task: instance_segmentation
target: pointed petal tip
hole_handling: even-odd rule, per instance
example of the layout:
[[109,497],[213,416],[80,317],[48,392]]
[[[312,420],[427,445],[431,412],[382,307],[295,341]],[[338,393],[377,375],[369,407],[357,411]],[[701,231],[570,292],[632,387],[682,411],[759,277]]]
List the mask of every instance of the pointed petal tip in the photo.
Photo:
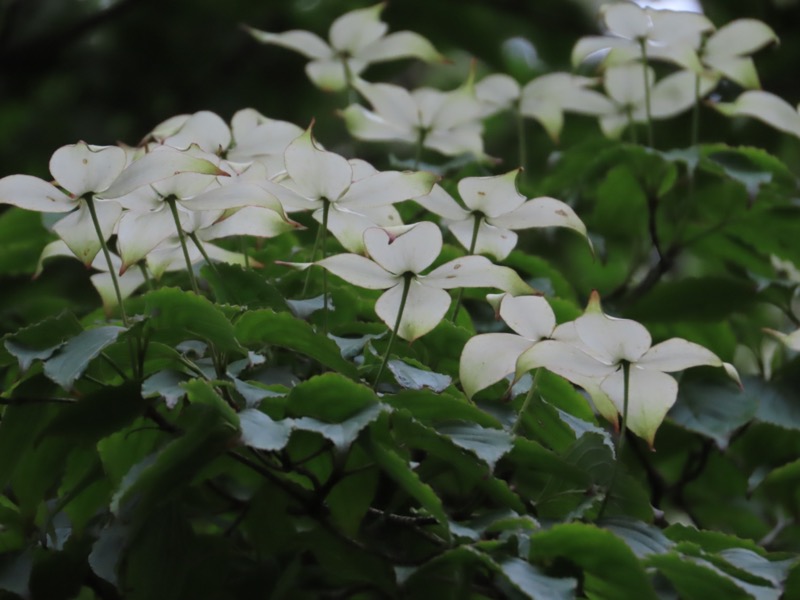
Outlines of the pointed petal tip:
[[588,314],[592,313],[597,314],[603,314],[600,295],[597,289],[593,289],[590,295],[585,311]]

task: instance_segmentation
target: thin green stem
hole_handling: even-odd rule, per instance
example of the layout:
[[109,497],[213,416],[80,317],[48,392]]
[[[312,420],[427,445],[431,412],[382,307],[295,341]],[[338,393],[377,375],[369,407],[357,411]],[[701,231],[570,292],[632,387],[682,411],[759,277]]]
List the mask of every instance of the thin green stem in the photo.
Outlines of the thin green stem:
[[415,277],[411,272],[404,275],[404,284],[397,316],[388,344],[385,354],[374,382],[373,389],[377,390],[381,377],[386,366],[400,326],[407,299],[410,289],[411,280]]
[[699,122],[700,114],[699,116],[700,102],[700,75],[695,75],[694,102],[692,113],[691,134],[691,145],[694,146],[698,143],[699,137]]
[[621,458],[621,454],[624,444],[627,425],[629,402],[630,372],[630,362],[622,360],[624,394],[623,397],[623,412],[621,425],[615,447],[615,461],[609,484],[599,510],[597,520],[601,519],[607,506],[618,475]]
[[184,233],[182,229],[176,203],[176,199],[174,196],[170,196],[165,199],[171,211],[176,227],[180,243],[186,264],[191,285],[194,292],[199,295],[199,288],[194,273]]
[[428,132],[427,129],[420,127],[418,131],[418,138],[416,146],[413,170],[417,170],[421,162],[422,154],[426,137]]
[[[479,213],[473,213],[474,221],[472,236],[468,253],[471,255],[475,252],[480,225],[484,216]],[[460,310],[464,292],[464,287],[460,288],[456,298],[455,304],[451,319],[454,324],[455,322]]]
[[631,143],[638,144],[638,137],[636,129],[636,124],[634,120],[631,107],[628,107],[626,113],[627,111],[628,123],[628,127],[630,138]]
[[648,144],[650,148],[654,147],[653,123],[651,111],[651,97],[650,84],[648,74],[647,54],[646,45],[646,40],[640,40],[640,45],[642,56],[643,71],[645,95],[645,104],[647,123]]
[[120,310],[122,322],[125,327],[129,326],[127,315],[125,310],[117,276],[117,272],[112,262],[109,250],[97,216],[94,200],[91,194],[87,194],[84,198],[88,208],[95,230],[97,236],[111,277],[115,293]]
[[148,291],[154,291],[154,286],[152,280],[145,264],[141,262],[139,262],[138,266],[141,272],[145,282]]
[[[323,198],[323,214],[320,245],[321,247],[322,259],[326,259],[326,245],[328,222],[329,212],[331,203],[327,198]],[[328,314],[329,310],[328,303],[328,273],[327,269],[323,269],[323,334],[326,335],[328,328]]]
[[189,237],[200,252],[206,262],[218,277],[219,273],[215,264],[214,264],[205,250],[205,249],[196,232],[187,233]]
[[522,424],[524,415],[528,410],[535,396],[540,378],[541,373],[543,369],[538,367],[535,371],[532,381],[531,386],[521,407],[511,431],[513,434],[517,434]]
[[[326,228],[324,226],[320,226],[317,231],[317,233],[310,258],[310,262],[314,262],[319,248],[321,243],[322,237]],[[301,292],[301,296],[305,296],[307,292],[310,280],[312,270],[313,269],[309,268],[306,273],[304,284]]]
[[525,125],[525,120],[518,106],[517,106],[514,111],[517,124],[518,146],[518,155],[519,167],[522,169],[520,174],[521,184],[524,179],[527,166],[527,145]]
[[245,236],[239,236],[239,241],[240,251],[244,258],[244,268],[249,271],[250,267],[250,260]]

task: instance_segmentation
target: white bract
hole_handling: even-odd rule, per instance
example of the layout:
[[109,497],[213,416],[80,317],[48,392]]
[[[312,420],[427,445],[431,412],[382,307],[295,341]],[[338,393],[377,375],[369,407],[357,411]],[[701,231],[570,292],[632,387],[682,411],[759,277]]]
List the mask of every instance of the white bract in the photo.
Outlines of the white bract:
[[486,287],[500,289],[516,295],[535,292],[511,268],[495,265],[484,257],[468,256],[452,260],[436,268],[428,274],[421,274],[435,261],[442,249],[442,237],[439,228],[431,222],[422,222],[412,225],[382,228],[369,228],[364,233],[364,246],[370,258],[355,254],[338,254],[313,263],[283,263],[303,269],[316,264],[352,284],[369,289],[388,290],[376,301],[375,312],[393,330],[402,305],[404,309],[396,334],[410,342],[429,332],[442,320],[452,301],[446,290],[464,287]]
[[722,113],[730,117],[743,116],[753,117],[781,131],[800,137],[800,107],[795,108],[783,99],[771,93],[759,90],[751,90],[743,93],[732,103],[717,103],[712,105]]
[[727,24],[712,34],[700,47],[699,56],[703,65],[712,72],[726,77],[746,88],[760,88],[760,82],[752,59],[749,55],[771,43],[776,43],[778,39],[774,31],[763,22],[753,19],[740,19]]
[[365,228],[377,226],[401,225],[402,221],[392,204],[429,193],[436,179],[436,175],[426,172],[403,172],[393,171],[379,172],[363,160],[348,160],[337,154],[319,148],[312,136],[310,127],[287,147],[284,158],[287,178],[276,183],[264,180],[261,185],[279,199],[287,211],[311,210],[315,219],[325,225],[347,250],[360,253],[364,250],[363,241]]
[[263,43],[279,45],[300,53],[312,60],[306,66],[306,73],[313,83],[323,90],[336,91],[341,90],[352,83],[354,78],[361,74],[369,64],[404,58],[417,58],[430,62],[444,60],[428,40],[413,32],[403,31],[386,35],[388,26],[378,18],[385,7],[385,2],[368,8],[351,11],[335,20],[329,30],[329,44],[312,32],[297,30],[280,33],[270,33],[247,27],[247,31],[257,40]]
[[[704,347],[680,338],[673,338],[652,346],[652,338],[644,326],[633,320],[612,318],[602,312],[598,293],[593,292],[585,313],[573,322],[574,338],[565,332],[566,340],[545,340],[534,345],[520,356],[517,362],[517,377],[534,368],[543,367],[585,388],[592,398],[599,412],[606,417],[610,401],[616,412],[627,416],[626,425],[635,434],[644,439],[652,446],[656,432],[677,397],[678,383],[669,373],[697,366],[712,366],[723,367],[731,378],[741,385],[735,368]],[[625,389],[624,364],[629,365],[627,408],[625,404]],[[618,417],[614,414],[611,420],[616,426]]]
[[449,157],[469,152],[478,159],[485,158],[482,139],[483,125],[481,120],[485,113],[485,107],[476,95],[472,74],[466,83],[457,89],[447,92],[429,88],[420,88],[410,92],[402,87],[389,84],[371,84],[359,79],[354,85],[373,107],[371,111],[355,103],[342,111],[348,130],[356,138],[369,141],[401,141],[432,149]]
[[429,195],[414,200],[430,211],[443,217],[447,226],[464,248],[475,254],[488,254],[499,260],[505,259],[517,243],[517,235],[513,230],[559,226],[574,230],[586,237],[585,225],[570,207],[561,201],[548,197],[528,199],[517,191],[516,181],[520,168],[502,175],[487,177],[470,177],[459,180],[458,190],[466,209],[461,206],[440,186],[435,186]]

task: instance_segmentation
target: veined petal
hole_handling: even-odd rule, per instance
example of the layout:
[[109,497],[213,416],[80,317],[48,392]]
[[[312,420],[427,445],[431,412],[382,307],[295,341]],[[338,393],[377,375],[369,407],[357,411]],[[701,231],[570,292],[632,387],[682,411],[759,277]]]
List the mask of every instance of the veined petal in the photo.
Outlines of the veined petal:
[[110,146],[99,148],[93,148],[83,142],[77,144],[64,146],[55,151],[51,157],[49,165],[51,173],[60,186],[67,190],[78,198],[89,192],[101,192],[107,189],[125,168],[127,160],[125,151],[118,147]]
[[356,254],[340,254],[325,258],[314,263],[326,269],[331,273],[350,283],[364,288],[377,290],[390,288],[396,284],[401,278],[389,272],[372,260]]
[[[414,96],[403,87],[380,83],[372,84],[358,78],[353,84],[358,92],[364,96],[378,115],[389,123],[393,124],[402,131],[415,132],[419,122],[418,107]],[[411,139],[416,139],[416,135]]]
[[623,360],[634,362],[638,361],[650,347],[652,339],[646,328],[636,321],[609,317],[605,314],[588,312],[574,321],[576,330],[580,338],[593,354],[605,362],[616,364]]
[[490,333],[473,336],[465,345],[460,359],[460,380],[465,393],[469,399],[479,391],[501,380],[508,375],[514,373],[517,360],[521,354],[530,348],[536,342],[514,334],[506,333]]
[[[673,377],[663,372],[639,369],[635,365],[630,367],[628,397],[627,426],[633,433],[642,438],[652,447],[656,432],[677,397],[678,385]],[[601,387],[615,405],[620,414],[624,414],[624,372],[621,368],[603,380]]]
[[525,201],[525,197],[517,191],[516,182],[520,170],[519,168],[498,176],[482,177],[469,177],[461,179],[458,184],[459,194],[467,207],[473,211],[479,211],[488,217],[496,217],[512,211],[522,205]]
[[[78,209],[62,218],[54,225],[53,229],[79,259],[87,265],[91,264],[101,247],[87,204],[81,201]],[[105,240],[111,236],[115,226],[122,213],[122,207],[117,202],[95,202],[95,208],[100,228]]]
[[345,158],[337,154],[319,149],[312,138],[311,126],[305,132],[288,146],[285,153],[285,161],[287,170],[297,190],[301,195],[314,199],[326,198],[330,201],[336,201],[345,193],[351,184],[352,178],[352,168]]
[[510,268],[496,265],[484,256],[465,256],[450,261],[433,270],[429,275],[419,277],[421,281],[427,286],[445,289],[452,289],[462,287],[487,287],[500,289],[515,295],[530,294],[537,292],[521,279],[517,272]]
[[434,174],[422,171],[418,172],[409,172],[387,171],[385,172],[378,172],[365,178],[354,181],[344,196],[340,198],[338,204],[357,211],[362,208],[382,206],[415,198],[430,192],[437,178]]
[[432,188],[429,194],[414,198],[414,202],[422,206],[429,211],[440,216],[450,220],[459,221],[470,217],[470,212],[466,210],[460,205],[439,185],[435,184]]
[[244,29],[249,33],[258,41],[262,43],[278,45],[295,51],[311,59],[320,59],[332,57],[334,53],[330,46],[320,37],[310,32],[301,30],[293,30],[281,33],[272,33],[245,26]]
[[771,43],[778,43],[778,38],[773,29],[761,21],[754,19],[738,19],[727,24],[715,32],[707,41],[704,47],[704,59],[727,56],[742,56],[751,54]]
[[[499,261],[507,257],[516,245],[518,238],[517,234],[508,229],[494,226],[481,219],[473,253],[478,254],[489,255]],[[453,222],[448,220],[445,223],[453,235],[465,249],[470,250],[474,228],[474,215],[462,220]]]
[[673,338],[652,346],[635,364],[642,369],[669,372],[679,371],[688,368],[698,366],[722,366],[723,362],[718,356],[706,348],[700,345],[681,338]]
[[352,105],[345,109],[342,113],[347,128],[351,135],[358,139],[370,141],[378,141],[397,140],[412,143],[419,137],[415,130],[403,126],[397,123],[389,121],[380,115],[359,105]]
[[588,239],[585,225],[570,206],[559,200],[549,197],[538,197],[527,201],[516,209],[506,214],[490,219],[489,222],[497,226],[516,230],[529,228],[556,227],[564,227],[576,231]]
[[[432,330],[444,317],[452,301],[448,293],[440,289],[435,289],[422,285],[417,280],[412,279],[409,284],[409,289],[400,325],[396,334],[407,341],[413,341]],[[378,298],[375,305],[376,313],[390,328],[394,328],[401,303],[404,282],[402,280]]]
[[520,355],[516,364],[516,375],[517,379],[530,370],[543,367],[575,383],[582,381],[587,378],[603,379],[620,367],[616,365],[610,365],[600,361],[572,345],[558,340],[542,340]]
[[347,13],[336,19],[332,24],[329,31],[329,37],[332,47],[338,50],[345,50],[353,55],[358,54],[360,50],[382,37],[388,29],[388,25],[379,19],[380,14],[385,6],[384,2],[367,8],[355,10]]
[[227,154],[228,160],[241,161],[249,161],[259,157],[278,155],[282,156],[286,148],[293,140],[302,135],[304,130],[295,124],[287,121],[268,119],[253,109],[244,109],[237,112],[232,119],[231,127],[235,145]]
[[782,131],[800,137],[800,115],[796,109],[779,97],[773,94],[758,90],[751,90],[743,93],[732,103],[720,103],[712,105],[718,110],[728,116],[748,116],[756,118]]
[[259,185],[243,182],[215,188],[184,200],[180,203],[188,210],[224,210],[249,206],[260,206],[282,214],[284,208],[276,197]]
[[[393,227],[402,224],[402,218],[396,209],[391,205],[352,211],[348,209],[333,205],[328,214],[328,229],[342,245],[348,251],[358,254],[366,254],[366,249],[364,242],[364,233],[368,228],[383,227]],[[320,223],[322,222],[322,209],[317,209],[313,214],[313,218]]]
[[442,248],[442,234],[438,226],[428,220],[412,225],[384,228],[369,228],[364,233],[364,243],[367,251],[374,261],[387,271],[398,276],[408,272],[416,274],[427,268],[438,256]]
[[[123,262],[122,267],[123,272],[129,267],[143,258],[165,240],[176,235],[176,227],[173,217],[165,204],[161,210],[146,212],[128,211],[120,218],[117,231],[117,247]],[[179,217],[184,215],[179,212]]]
[[550,337],[556,326],[556,320],[552,309],[544,297],[528,295],[522,296],[512,296],[507,294],[502,297],[499,309],[499,315],[508,326],[518,334],[530,340],[535,341]]
[[283,213],[261,206],[246,206],[212,225],[203,229],[203,238],[211,240],[236,235],[248,235],[265,238],[274,237],[282,233],[296,229],[300,226],[296,222],[288,220]]
[[25,175],[11,175],[0,179],[0,204],[8,204],[29,210],[40,212],[69,212],[77,206],[77,199],[72,199],[50,183],[36,177]]
[[164,146],[160,146],[146,154],[129,165],[120,175],[108,189],[97,196],[103,198],[116,198],[126,195],[140,187],[152,184],[180,174],[188,173],[215,176],[228,174],[220,169],[217,165],[203,158],[199,158],[188,153]]
[[427,62],[445,61],[445,59],[426,38],[414,32],[408,31],[399,31],[376,40],[363,48],[358,55],[371,63],[404,58],[418,58]]
[[206,152],[217,153],[228,148],[232,138],[230,129],[223,119],[211,111],[200,111],[193,114],[183,122],[179,129],[170,135],[161,137],[153,136],[159,141],[167,145],[180,150],[189,149],[192,145],[196,145]]
[[342,60],[338,58],[328,58],[322,59],[314,60],[306,64],[305,69],[307,75],[312,82],[319,88],[325,91],[339,91],[345,89],[347,85],[347,74]]
[[290,179],[285,179],[281,184],[270,180],[262,180],[256,184],[265,189],[270,194],[277,198],[285,210],[289,212],[295,211],[316,209],[322,205],[321,200],[308,198],[300,194],[293,189],[295,183]]

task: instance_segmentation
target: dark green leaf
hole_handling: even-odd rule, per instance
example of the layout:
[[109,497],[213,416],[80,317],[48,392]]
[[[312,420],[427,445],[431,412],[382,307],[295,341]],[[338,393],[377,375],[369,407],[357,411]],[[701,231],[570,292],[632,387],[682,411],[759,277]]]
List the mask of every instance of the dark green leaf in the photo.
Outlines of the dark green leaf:
[[274,421],[266,414],[254,408],[244,409],[239,414],[242,443],[260,450],[275,451],[283,449],[288,442],[292,430],[293,420]]
[[213,268],[206,266],[201,271],[211,288],[218,303],[230,304],[244,306],[251,308],[271,308],[277,311],[283,311],[288,310],[286,302],[278,289],[267,280],[262,274],[247,268],[218,261]]
[[191,378],[184,373],[170,369],[156,372],[142,383],[141,390],[143,398],[152,398],[159,397],[163,399],[168,408],[174,408],[181,399],[186,396],[186,390],[180,385]]
[[49,318],[28,327],[21,329],[5,338],[5,348],[18,359],[21,371],[26,371],[34,360],[49,358],[55,350],[62,346],[67,340],[80,334],[83,329],[73,314],[64,312],[58,316]]
[[617,517],[604,519],[597,524],[610,531],[625,541],[630,548],[639,559],[643,558],[653,554],[662,554],[668,552],[675,544],[665,536],[660,529],[644,522],[621,516]]
[[303,417],[293,420],[292,426],[296,429],[318,433],[332,442],[338,451],[343,452],[353,443],[363,429],[377,418],[386,408],[380,404],[373,404],[368,406],[363,410],[340,423],[326,423],[310,417]]
[[547,599],[558,600],[562,599],[567,600],[575,597],[577,581],[571,578],[556,578],[545,575],[538,568],[523,560],[516,558],[509,558],[499,562],[501,572],[515,587],[527,597],[533,600],[542,600]]
[[341,423],[352,417],[378,402],[378,398],[372,390],[361,384],[356,383],[337,373],[328,373],[312,378],[294,387],[289,394],[287,400],[287,406],[293,416],[307,416],[328,423]]
[[388,367],[401,387],[414,390],[429,389],[435,392],[442,392],[451,384],[452,380],[449,376],[414,367],[404,361],[393,359],[388,362]]
[[489,466],[490,470],[494,470],[496,463],[507,453],[512,449],[512,436],[503,430],[486,428],[476,424],[467,425],[448,425],[439,427],[438,432],[448,438],[456,445],[473,453]]

